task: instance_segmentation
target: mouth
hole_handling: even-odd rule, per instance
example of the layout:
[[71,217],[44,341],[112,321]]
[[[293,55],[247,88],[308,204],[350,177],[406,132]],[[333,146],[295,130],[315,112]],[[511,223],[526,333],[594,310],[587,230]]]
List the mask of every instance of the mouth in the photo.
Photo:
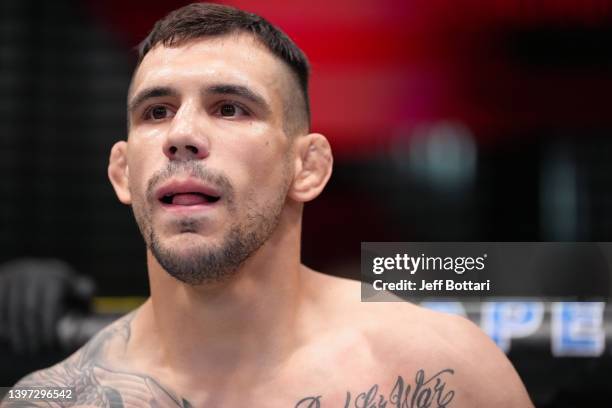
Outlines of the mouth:
[[206,194],[198,192],[186,192],[184,193],[169,193],[161,197],[159,200],[162,204],[171,205],[191,206],[196,205],[211,204],[219,201],[220,197]]
[[159,202],[165,207],[171,207],[175,208],[182,207],[186,207],[203,206],[215,204],[221,200],[221,194],[211,187],[194,180],[187,180],[180,182],[176,181],[172,181],[164,185],[157,191],[156,196]]

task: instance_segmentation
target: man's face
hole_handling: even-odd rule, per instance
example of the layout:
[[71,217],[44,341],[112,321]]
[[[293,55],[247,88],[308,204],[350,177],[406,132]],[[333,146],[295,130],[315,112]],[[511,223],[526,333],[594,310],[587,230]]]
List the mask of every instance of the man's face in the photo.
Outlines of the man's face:
[[198,284],[227,278],[255,251],[268,239],[278,224],[292,177],[291,139],[283,132],[283,109],[289,97],[288,87],[295,86],[287,68],[252,37],[245,33],[195,40],[173,49],[158,45],[146,55],[134,77],[128,103],[130,126],[127,151],[129,189],[134,214],[147,245],[163,268],[180,280],[190,284]]

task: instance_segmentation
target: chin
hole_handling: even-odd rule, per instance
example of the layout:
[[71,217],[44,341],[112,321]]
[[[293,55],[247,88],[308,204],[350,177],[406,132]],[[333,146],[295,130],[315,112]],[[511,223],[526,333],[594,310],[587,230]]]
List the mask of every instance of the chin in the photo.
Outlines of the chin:
[[160,245],[170,251],[180,254],[189,255],[191,252],[204,250],[208,248],[216,248],[216,240],[214,240],[210,237],[204,236],[195,232],[183,232],[161,240]]

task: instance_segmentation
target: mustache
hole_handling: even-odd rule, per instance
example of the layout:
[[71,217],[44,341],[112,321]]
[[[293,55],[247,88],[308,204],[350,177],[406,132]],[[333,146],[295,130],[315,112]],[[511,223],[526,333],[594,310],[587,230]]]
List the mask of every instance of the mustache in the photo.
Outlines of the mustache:
[[149,180],[147,184],[146,195],[148,200],[155,200],[155,190],[158,185],[173,177],[181,175],[189,174],[190,177],[198,179],[205,183],[214,187],[229,204],[232,204],[234,200],[234,189],[228,178],[221,172],[207,168],[200,161],[194,160],[188,160],[186,161],[171,161],[162,169],[154,173]]

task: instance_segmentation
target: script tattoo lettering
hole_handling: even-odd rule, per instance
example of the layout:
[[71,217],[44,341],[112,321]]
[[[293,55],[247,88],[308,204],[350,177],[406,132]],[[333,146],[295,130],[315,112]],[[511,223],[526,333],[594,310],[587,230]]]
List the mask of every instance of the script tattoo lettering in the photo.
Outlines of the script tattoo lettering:
[[[447,384],[443,376],[455,374],[453,369],[445,369],[438,372],[429,378],[426,378],[425,370],[421,369],[416,372],[414,383],[409,384],[399,375],[390,393],[386,395],[380,392],[378,384],[374,384],[366,391],[360,393],[353,397],[349,390],[346,394],[344,408],[444,408],[449,407],[455,395],[454,389],[446,391]],[[321,396],[303,398],[296,404],[295,408],[322,408]]]
[[304,398],[301,400],[296,404],[296,408],[320,408],[321,406],[320,400],[321,396],[318,396],[314,397],[308,397]]
[[[111,341],[126,346],[131,334],[131,322],[134,312],[119,320],[103,330],[82,348],[67,360],[48,369],[36,372],[24,378],[15,386],[20,388],[37,387],[73,387],[75,399],[70,401],[45,401],[43,406],[56,408],[61,407],[82,406],[108,408],[142,407],[177,408],[191,408],[192,406],[187,400],[178,396],[160,384],[157,380],[145,374],[128,372],[114,368],[106,357],[106,349]],[[13,408],[37,405],[22,401],[5,401],[0,404],[0,408]]]

